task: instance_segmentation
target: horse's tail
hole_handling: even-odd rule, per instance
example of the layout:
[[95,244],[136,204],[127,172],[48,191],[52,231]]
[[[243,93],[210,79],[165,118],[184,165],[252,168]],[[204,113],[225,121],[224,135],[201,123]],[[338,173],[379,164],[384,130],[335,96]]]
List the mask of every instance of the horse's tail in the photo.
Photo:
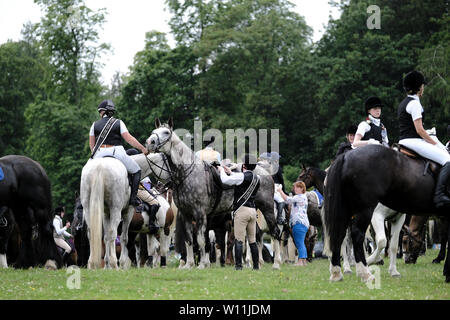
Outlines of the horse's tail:
[[98,167],[99,170],[95,170],[92,177],[91,183],[90,204],[89,203],[90,211],[89,217],[90,240],[90,249],[89,266],[92,268],[101,268],[102,236],[102,226],[104,211],[104,184],[101,167]]
[[324,194],[324,206],[321,212],[323,225],[324,236],[324,253],[331,258],[331,253],[335,252],[340,249],[342,240],[345,236],[348,221],[346,212],[347,210],[345,203],[343,200],[342,187],[342,171],[346,154],[343,154],[334,161],[327,174]]

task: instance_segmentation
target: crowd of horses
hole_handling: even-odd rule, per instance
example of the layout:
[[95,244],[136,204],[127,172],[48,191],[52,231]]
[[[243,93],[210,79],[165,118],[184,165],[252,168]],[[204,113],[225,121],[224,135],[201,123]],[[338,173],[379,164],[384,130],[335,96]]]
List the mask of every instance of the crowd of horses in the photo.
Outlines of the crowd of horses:
[[[157,261],[164,267],[171,243],[182,258],[181,268],[204,268],[210,266],[210,253],[216,250],[211,245],[210,232],[214,231],[215,244],[220,252],[220,264],[225,266],[232,230],[233,189],[222,185],[219,174],[213,166],[197,158],[192,150],[174,133],[172,120],[164,125],[157,119],[155,129],[145,143],[151,153],[132,156],[141,169],[141,177],[151,176],[164,187],[154,189],[160,204],[156,219],[160,230],[150,232],[148,212],[144,209],[140,214],[129,203],[130,192],[126,169],[119,160],[112,158],[90,159],[81,172],[80,193],[76,196],[71,232],[74,236],[74,251],[72,262],[91,268],[128,268],[132,265],[153,267]],[[388,254],[390,258],[389,273],[393,276],[400,276],[395,266],[400,235],[403,229],[408,262],[415,262],[420,250],[425,223],[430,215],[443,217],[448,242],[448,212],[435,210],[432,200],[435,175],[439,168],[422,159],[409,157],[396,150],[380,146],[368,146],[350,151],[337,157],[327,171],[316,168],[302,168],[297,179],[305,182],[307,188],[314,187],[324,195],[324,206],[312,192],[308,192],[308,217],[312,227],[322,228],[325,244],[324,252],[330,259],[330,281],[342,280],[341,259],[344,259],[344,273],[351,272],[350,261],[355,259],[357,275],[367,282],[372,278],[368,265],[381,261],[381,253],[390,238]],[[62,267],[61,255],[53,239],[53,217],[50,181],[40,164],[26,157],[10,155],[0,159],[0,262],[3,267],[7,267],[7,260],[19,268],[42,266],[51,269]],[[268,232],[272,240],[273,256],[273,268],[279,269],[281,264],[286,261],[286,240],[289,236],[289,225],[277,225],[274,201],[274,184],[270,164],[261,162],[255,169],[261,182],[254,202],[265,223],[260,225],[258,235],[261,258],[263,249],[262,232]],[[368,258],[363,244],[370,224],[375,235],[376,247]],[[450,281],[449,259],[447,254],[443,275]],[[314,247],[314,236],[310,236],[309,255]],[[411,215],[409,226],[405,227],[405,214]],[[390,237],[385,234],[385,225],[389,225]],[[240,164],[235,164],[234,170],[241,170]],[[445,257],[445,242],[442,247]],[[199,255],[196,263],[195,252]]]

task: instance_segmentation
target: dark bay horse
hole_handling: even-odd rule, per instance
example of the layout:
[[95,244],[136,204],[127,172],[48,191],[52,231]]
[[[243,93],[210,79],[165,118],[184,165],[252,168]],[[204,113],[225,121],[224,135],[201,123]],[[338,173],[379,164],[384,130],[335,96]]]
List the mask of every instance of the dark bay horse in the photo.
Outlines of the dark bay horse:
[[20,253],[15,266],[19,268],[27,268],[42,265],[49,269],[56,269],[56,267],[61,265],[61,257],[58,253],[53,237],[53,229],[52,222],[53,218],[50,180],[42,166],[37,162],[25,156],[14,155],[11,155],[0,158],[0,167],[2,179],[0,181],[0,207],[8,207],[12,212],[20,231],[21,245]]
[[[434,176],[426,171],[427,165],[422,159],[414,159],[392,149],[376,145],[369,145],[348,152],[339,156],[335,160],[327,173],[327,183],[325,187],[324,217],[323,218],[325,234],[325,247],[332,252],[330,271],[332,281],[342,280],[342,275],[340,267],[340,251],[347,227],[352,219],[352,238],[354,246],[357,273],[365,282],[374,278],[368,268],[364,254],[363,245],[365,234],[375,208],[379,202],[390,208],[407,214],[423,216],[436,215],[448,216],[450,212],[436,209],[433,202],[435,183]],[[444,271],[446,282],[450,282],[450,260],[447,255]]]

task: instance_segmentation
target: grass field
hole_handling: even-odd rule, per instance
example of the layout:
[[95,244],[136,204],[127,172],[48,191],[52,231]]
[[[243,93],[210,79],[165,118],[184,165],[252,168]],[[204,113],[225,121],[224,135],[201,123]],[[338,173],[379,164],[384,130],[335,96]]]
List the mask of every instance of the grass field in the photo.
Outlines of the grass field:
[[437,250],[427,250],[427,255],[419,258],[416,265],[407,265],[402,261],[398,261],[398,270],[402,274],[402,278],[392,278],[387,274],[388,261],[386,257],[384,266],[379,266],[381,275],[380,282],[380,289],[370,289],[354,274],[344,276],[344,281],[336,283],[329,283],[328,259],[317,259],[305,267],[296,267],[292,265],[283,265],[281,270],[272,270],[271,265],[265,264],[257,273],[249,268],[237,273],[231,265],[224,268],[217,266],[204,270],[178,270],[173,259],[168,268],[117,270],[92,270],[80,269],[80,289],[69,289],[66,282],[70,276],[67,269],[48,271],[43,269],[15,270],[10,268],[0,270],[0,299],[29,300],[41,299],[86,300],[124,299],[151,300],[159,299],[169,300],[294,300],[361,299],[368,300],[427,299],[450,300],[450,284],[446,284],[442,275],[443,263],[438,265],[430,263],[437,254]]

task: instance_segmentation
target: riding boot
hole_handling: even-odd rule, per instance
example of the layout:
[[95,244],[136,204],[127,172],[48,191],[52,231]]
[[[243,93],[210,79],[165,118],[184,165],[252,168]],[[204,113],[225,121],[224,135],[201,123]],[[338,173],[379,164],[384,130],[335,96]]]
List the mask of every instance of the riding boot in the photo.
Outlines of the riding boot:
[[160,207],[160,205],[158,204],[153,204],[152,206],[151,204],[150,210],[148,214],[149,216],[149,233],[151,234],[155,234],[158,232],[159,228],[159,227],[156,223],[156,215]]
[[253,264],[253,270],[259,270],[259,254],[256,242],[254,243],[249,244],[252,258]]
[[277,205],[277,224],[279,225],[283,225],[284,223],[284,219],[283,214],[284,208],[286,203],[284,202],[277,203],[276,201]]
[[242,270],[242,262],[243,246],[243,242],[241,241],[235,240],[235,269],[238,270]]
[[141,180],[141,170],[140,170],[135,173],[131,175],[131,191],[130,200],[129,204],[134,206],[138,206],[140,204],[139,200],[137,196],[138,189],[140,180]]
[[435,204],[438,209],[443,208],[450,208],[450,199],[448,195],[446,193],[447,189],[447,185],[450,180],[450,162],[448,162],[444,164],[444,165],[441,169],[437,180],[435,193],[434,196],[434,200],[433,198]]
[[68,253],[65,251],[64,251],[63,255],[62,259],[63,257],[63,266],[67,266],[68,259],[70,255],[70,253]]

